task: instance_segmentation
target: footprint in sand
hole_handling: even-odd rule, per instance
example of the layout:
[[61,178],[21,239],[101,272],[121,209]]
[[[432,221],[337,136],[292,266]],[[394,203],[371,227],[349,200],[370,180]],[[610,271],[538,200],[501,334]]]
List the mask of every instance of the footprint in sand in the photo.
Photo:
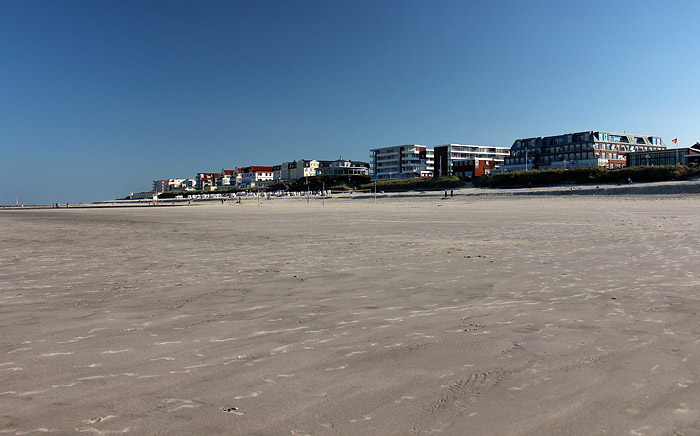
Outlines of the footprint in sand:
[[240,416],[246,415],[244,413],[239,411],[237,407],[233,407],[225,408],[223,407],[219,409],[223,412],[228,413],[229,413]]
[[400,404],[405,400],[412,400],[416,397],[408,396],[403,396],[399,399],[394,401],[394,403],[399,404]]
[[248,398],[253,398],[258,396],[262,394],[262,391],[257,391],[247,395],[237,396],[233,398],[237,400]]
[[202,405],[191,400],[179,399],[171,398],[163,401],[169,408],[172,404],[177,406],[171,408],[166,411],[170,413],[178,411],[182,409],[189,408],[196,408]]
[[112,415],[107,415],[109,416],[101,417],[95,417],[88,420],[81,421],[84,423],[89,424],[96,424],[96,423],[116,418],[118,416]]

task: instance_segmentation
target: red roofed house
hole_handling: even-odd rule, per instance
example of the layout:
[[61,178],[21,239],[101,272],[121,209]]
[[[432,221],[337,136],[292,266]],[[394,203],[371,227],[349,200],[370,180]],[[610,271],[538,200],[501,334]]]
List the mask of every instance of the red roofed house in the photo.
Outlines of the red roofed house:
[[240,180],[237,179],[238,187],[245,187],[264,186],[274,184],[273,171],[273,166],[250,166],[237,169],[240,176]]
[[227,170],[223,169],[218,173],[197,173],[195,181],[195,189],[200,190],[209,190],[226,189],[235,185],[236,170]]

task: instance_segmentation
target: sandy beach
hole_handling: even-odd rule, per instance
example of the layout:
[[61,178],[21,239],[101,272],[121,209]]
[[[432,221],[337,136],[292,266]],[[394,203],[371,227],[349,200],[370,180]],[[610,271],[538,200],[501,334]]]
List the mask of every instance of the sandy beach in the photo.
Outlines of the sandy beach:
[[341,197],[322,200],[286,199],[175,207],[0,210],[0,434],[255,435],[640,435],[700,435],[700,219],[700,195],[640,193],[636,195],[547,195],[546,189],[538,195],[461,195],[443,200],[438,195]]

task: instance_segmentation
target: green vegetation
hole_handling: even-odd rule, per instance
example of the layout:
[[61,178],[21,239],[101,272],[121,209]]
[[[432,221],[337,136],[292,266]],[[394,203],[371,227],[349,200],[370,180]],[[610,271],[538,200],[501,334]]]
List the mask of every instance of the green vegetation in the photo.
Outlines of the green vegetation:
[[307,185],[307,177],[301,178],[289,186],[289,191],[306,191],[307,189],[311,191],[319,191],[323,189],[334,191],[349,191],[355,189],[361,185],[369,183],[370,177],[366,175],[326,175],[324,176],[318,176],[308,177],[308,188]]
[[675,166],[649,166],[631,167],[614,170],[608,170],[601,168],[593,168],[565,170],[561,169],[540,171],[536,170],[503,173],[484,176],[474,179],[473,184],[478,187],[516,187],[543,186],[563,184],[588,184],[627,183],[629,179],[633,182],[647,182],[677,180],[684,180],[688,178],[700,176],[700,168],[681,165]]
[[234,188],[222,189],[214,191],[202,190],[185,191],[183,190],[163,192],[157,196],[161,199],[173,198],[180,196],[186,198],[193,195],[210,194],[224,194],[248,191],[248,192],[263,191],[267,192],[282,191],[319,191],[323,189],[335,191],[347,191],[355,189],[359,186],[369,183],[371,177],[364,175],[328,175],[324,176],[318,176],[308,177],[308,188],[307,185],[307,178],[302,178],[294,182],[290,185],[284,184],[279,184],[267,186],[258,186],[246,188]]
[[[461,188],[465,186],[465,182],[457,176],[446,176],[448,177],[435,178],[431,177],[421,178],[382,180],[376,182],[376,191],[393,192],[438,190]],[[371,182],[358,187],[360,189],[373,191],[375,188],[375,182]]]

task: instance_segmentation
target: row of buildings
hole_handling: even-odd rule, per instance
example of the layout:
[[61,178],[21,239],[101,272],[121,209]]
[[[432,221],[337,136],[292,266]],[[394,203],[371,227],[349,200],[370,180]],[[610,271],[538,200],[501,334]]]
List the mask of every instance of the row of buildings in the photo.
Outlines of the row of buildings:
[[431,148],[421,145],[407,145],[378,148],[370,150],[370,174],[374,180],[392,179],[455,175],[468,177],[479,176],[503,165],[509,153],[509,149],[504,147],[455,144],[448,144]]
[[197,173],[194,178],[179,178],[154,180],[153,187],[155,193],[182,190],[198,190],[213,191],[234,188],[247,188],[273,185],[293,182],[305,177],[332,175],[369,175],[369,163],[356,161],[344,160],[342,157],[335,161],[320,160],[300,160],[288,162],[273,166],[250,166],[237,168],[233,170],[223,169],[219,172],[207,172]]
[[466,177],[475,177],[490,173],[530,170],[594,168],[618,169],[628,166],[694,164],[700,159],[700,144],[685,148],[668,149],[660,137],[654,136],[596,131],[588,131],[551,136],[516,139],[510,148],[478,145],[448,144],[431,148],[421,145],[405,145],[370,149],[370,174],[374,180],[454,175]]
[[302,159],[273,166],[250,166],[210,173],[199,173],[193,179],[167,179],[154,181],[154,189],[156,193],[175,190],[215,190],[264,186],[293,182],[305,177],[328,175],[369,175],[375,180],[449,176],[453,175],[470,178],[490,173],[529,170],[592,168],[598,167],[612,169],[628,166],[692,164],[700,161],[700,143],[691,147],[667,149],[662,139],[656,136],[596,131],[587,131],[550,136],[516,139],[510,148],[494,146],[451,144],[430,147],[416,144],[385,147],[370,149],[370,163],[340,159],[332,161]]

